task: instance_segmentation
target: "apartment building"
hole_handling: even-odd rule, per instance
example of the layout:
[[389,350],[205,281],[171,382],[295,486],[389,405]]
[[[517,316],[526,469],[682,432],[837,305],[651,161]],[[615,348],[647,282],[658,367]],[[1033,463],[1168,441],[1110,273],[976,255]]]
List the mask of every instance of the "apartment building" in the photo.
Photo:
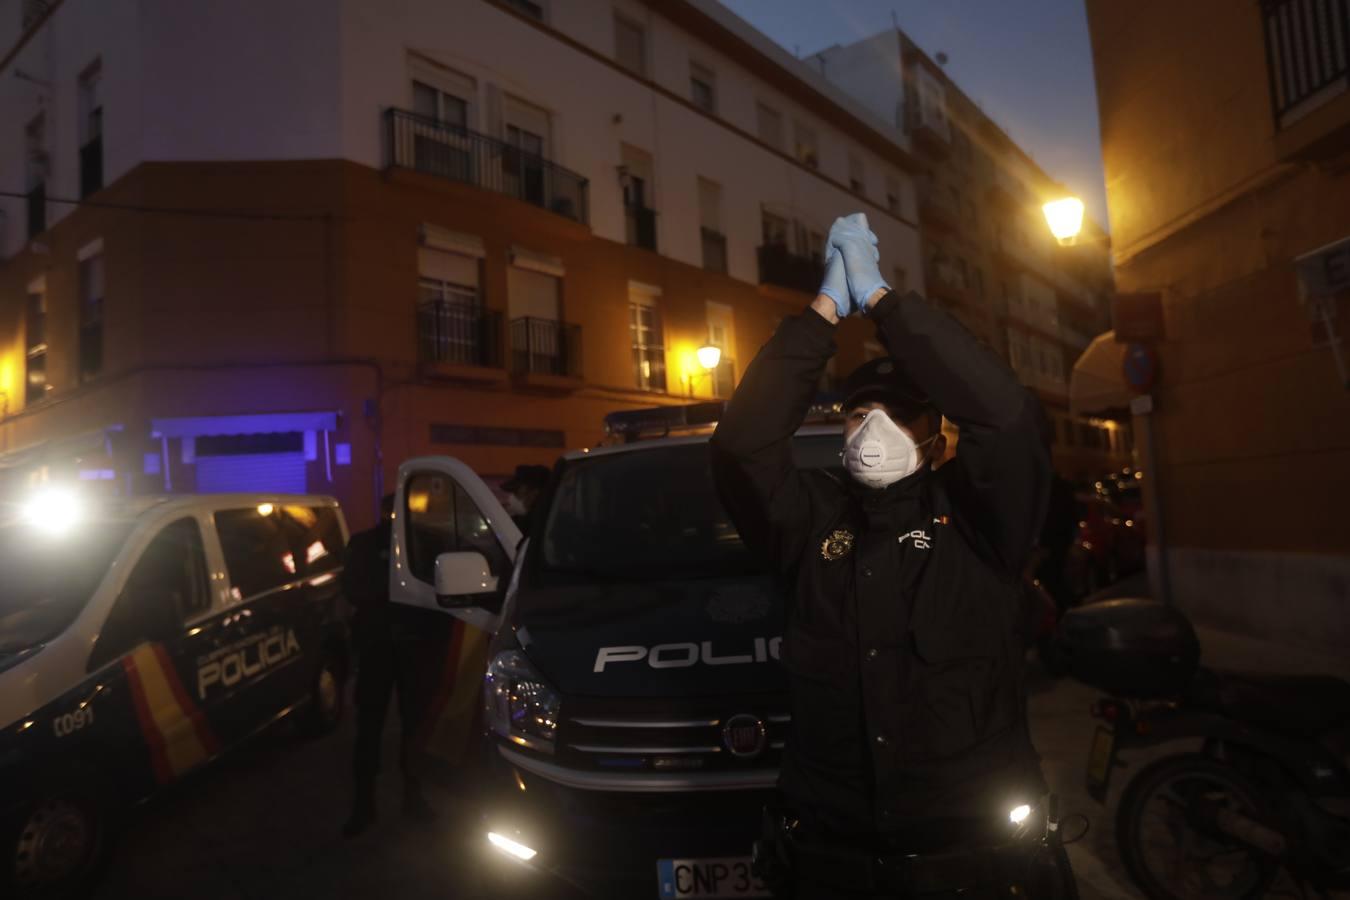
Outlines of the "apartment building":
[[1216,0],[1179,4],[1150,0],[1129,4],[1089,0],[1087,10],[1094,56],[1117,279],[1122,291],[1160,296],[1163,332],[1156,346],[1159,373],[1149,415],[1157,453],[1157,509],[1149,513],[1154,582],[1197,620],[1235,632],[1342,653],[1350,642],[1350,529],[1345,512],[1350,503],[1350,365],[1345,338],[1350,306],[1350,4],[1345,0],[1279,0],[1235,5]]
[[[781,317],[799,312],[819,285],[824,237],[834,216],[862,209],[881,239],[882,269],[898,287],[925,287],[913,175],[921,169],[905,129],[871,111],[711,0],[414,1],[336,0],[183,4],[167,0],[0,0],[0,334],[0,483],[75,476],[107,491],[309,490],[337,494],[357,526],[369,521],[398,461],[422,453],[454,454],[491,479],[601,440],[604,413],[726,395]],[[828,380],[879,351],[865,322],[847,322]],[[694,351],[710,342],[723,350],[717,369],[703,370]]]
[[807,59],[818,72],[906,134],[922,168],[916,176],[924,276],[928,296],[949,310],[1008,361],[1022,380],[1039,394],[1053,423],[1053,454],[1057,468],[1068,477],[1081,480],[1130,464],[1132,443],[1129,421],[1070,414],[1067,385],[1074,363],[1095,336],[1110,327],[1110,302],[1114,291],[1108,241],[1099,227],[1088,221],[1078,245],[1061,248],[1048,231],[1040,205],[1067,192],[1040,168],[947,74],[942,65],[897,28],[845,46],[834,46]]

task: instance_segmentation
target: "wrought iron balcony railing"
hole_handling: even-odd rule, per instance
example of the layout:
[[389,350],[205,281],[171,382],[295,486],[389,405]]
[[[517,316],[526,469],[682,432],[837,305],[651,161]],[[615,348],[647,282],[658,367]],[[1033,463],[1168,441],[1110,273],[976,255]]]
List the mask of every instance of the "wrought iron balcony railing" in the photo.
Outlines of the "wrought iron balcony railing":
[[445,122],[397,109],[387,109],[385,115],[389,166],[408,169],[474,185],[485,190],[507,195],[584,224],[589,224],[588,179],[542,156],[525,151],[509,143]]

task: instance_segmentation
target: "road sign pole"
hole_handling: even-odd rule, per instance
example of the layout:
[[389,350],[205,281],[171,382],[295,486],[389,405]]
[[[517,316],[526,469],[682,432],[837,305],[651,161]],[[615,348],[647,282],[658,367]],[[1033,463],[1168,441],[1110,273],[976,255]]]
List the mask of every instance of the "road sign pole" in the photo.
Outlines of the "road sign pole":
[[1145,502],[1148,513],[1148,528],[1157,548],[1156,569],[1150,581],[1161,601],[1170,605],[1173,601],[1160,486],[1160,476],[1157,460],[1154,409],[1154,399],[1152,394],[1143,394],[1134,398],[1131,405],[1138,431],[1143,431],[1144,467],[1145,474],[1144,483]]

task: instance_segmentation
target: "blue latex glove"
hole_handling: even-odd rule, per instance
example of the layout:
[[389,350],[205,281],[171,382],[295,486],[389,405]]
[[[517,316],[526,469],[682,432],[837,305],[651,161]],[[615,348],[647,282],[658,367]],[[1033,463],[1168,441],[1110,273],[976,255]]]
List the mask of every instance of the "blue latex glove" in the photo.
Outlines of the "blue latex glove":
[[879,289],[890,287],[881,275],[878,267],[879,257],[876,235],[869,230],[865,214],[858,213],[847,217],[837,219],[831,228],[828,240],[831,248],[837,249],[843,260],[852,308],[864,312],[867,299]]
[[834,301],[838,315],[841,319],[856,311],[852,303],[845,272],[843,257],[838,250],[827,244],[825,249],[826,257],[824,277],[819,292]]

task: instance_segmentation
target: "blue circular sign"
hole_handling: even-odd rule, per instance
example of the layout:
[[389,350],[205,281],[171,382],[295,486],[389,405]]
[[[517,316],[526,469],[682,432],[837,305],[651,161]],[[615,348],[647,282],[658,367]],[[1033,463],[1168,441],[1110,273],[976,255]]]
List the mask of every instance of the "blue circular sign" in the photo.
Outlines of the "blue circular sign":
[[1129,388],[1136,393],[1147,393],[1156,382],[1158,371],[1158,361],[1156,353],[1152,348],[1144,344],[1132,343],[1127,347],[1123,360],[1123,373],[1125,381]]

